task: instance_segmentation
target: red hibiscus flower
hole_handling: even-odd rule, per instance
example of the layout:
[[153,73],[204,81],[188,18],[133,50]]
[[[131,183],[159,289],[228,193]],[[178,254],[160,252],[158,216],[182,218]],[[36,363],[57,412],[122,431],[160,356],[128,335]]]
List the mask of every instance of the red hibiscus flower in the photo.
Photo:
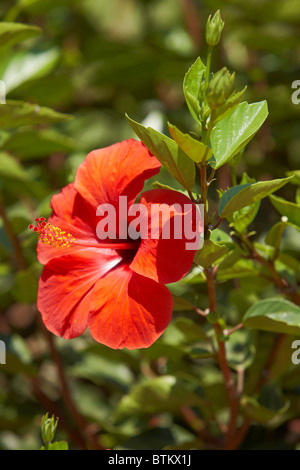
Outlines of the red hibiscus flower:
[[[43,218],[37,220],[37,227],[32,226],[39,236],[37,252],[39,261],[45,265],[39,282],[38,307],[46,327],[53,333],[68,339],[81,335],[88,327],[95,340],[115,349],[124,347],[131,349],[149,347],[163,332],[169,324],[172,313],[172,295],[164,284],[179,281],[191,268],[195,250],[186,250],[187,240],[184,235],[180,238],[164,239],[161,235],[163,227],[156,209],[158,202],[166,209],[178,204],[183,208],[185,203],[191,205],[190,199],[174,190],[156,189],[142,193],[140,202],[158,225],[158,237],[133,240],[120,238],[118,229],[116,239],[99,240],[96,229],[99,218],[97,211],[98,205],[109,204],[115,207],[118,220],[123,221],[119,209],[119,196],[127,196],[128,209],[132,206],[143,187],[144,181],[159,172],[160,164],[141,142],[130,139],[103,149],[92,151],[78,168],[75,180],[51,199],[52,214],[47,223]],[[178,209],[169,217],[174,221],[179,214]],[[194,205],[191,210],[194,216],[196,210]]]

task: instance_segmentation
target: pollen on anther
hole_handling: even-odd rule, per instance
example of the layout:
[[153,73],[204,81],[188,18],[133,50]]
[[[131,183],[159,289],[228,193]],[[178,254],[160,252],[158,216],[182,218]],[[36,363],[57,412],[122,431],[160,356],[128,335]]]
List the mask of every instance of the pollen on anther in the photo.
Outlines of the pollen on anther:
[[38,238],[42,243],[61,248],[67,248],[76,245],[76,240],[71,233],[67,233],[59,228],[54,226],[46,221],[45,217],[35,218],[36,226],[31,224],[27,227],[31,230],[38,233]]

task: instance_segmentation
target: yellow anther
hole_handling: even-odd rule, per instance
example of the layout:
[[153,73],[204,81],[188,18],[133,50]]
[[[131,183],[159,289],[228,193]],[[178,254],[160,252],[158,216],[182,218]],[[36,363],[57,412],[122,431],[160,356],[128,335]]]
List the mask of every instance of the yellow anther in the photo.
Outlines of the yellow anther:
[[38,218],[34,220],[37,224],[35,227],[33,224],[29,225],[29,229],[31,229],[38,234],[38,238],[42,243],[58,247],[65,248],[73,246],[76,244],[76,240],[71,233],[67,233],[63,231],[58,227],[53,226],[52,224],[46,223],[45,218]]

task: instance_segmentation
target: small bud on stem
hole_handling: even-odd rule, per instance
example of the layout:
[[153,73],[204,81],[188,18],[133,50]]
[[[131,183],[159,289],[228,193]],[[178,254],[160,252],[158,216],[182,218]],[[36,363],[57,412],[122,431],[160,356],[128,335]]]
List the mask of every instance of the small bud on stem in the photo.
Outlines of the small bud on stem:
[[223,22],[220,14],[220,10],[218,10],[214,15],[213,17],[209,16],[206,26],[206,41],[209,46],[215,46],[219,43],[222,31],[225,23]]

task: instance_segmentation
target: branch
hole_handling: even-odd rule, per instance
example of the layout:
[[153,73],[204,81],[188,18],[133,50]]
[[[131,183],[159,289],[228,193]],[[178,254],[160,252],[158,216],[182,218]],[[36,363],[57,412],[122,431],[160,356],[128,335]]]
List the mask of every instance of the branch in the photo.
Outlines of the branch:
[[[213,324],[218,342],[218,362],[224,378],[224,382],[228,397],[231,415],[227,433],[226,436],[226,441],[225,448],[228,450],[232,449],[233,445],[233,440],[235,436],[239,405],[239,397],[235,388],[234,380],[230,369],[227,362],[226,355],[225,344],[221,337],[224,333],[218,322]],[[213,278],[211,269],[207,268],[205,271],[207,282],[210,309],[211,313],[217,311],[217,306],[215,290],[215,284]]]

